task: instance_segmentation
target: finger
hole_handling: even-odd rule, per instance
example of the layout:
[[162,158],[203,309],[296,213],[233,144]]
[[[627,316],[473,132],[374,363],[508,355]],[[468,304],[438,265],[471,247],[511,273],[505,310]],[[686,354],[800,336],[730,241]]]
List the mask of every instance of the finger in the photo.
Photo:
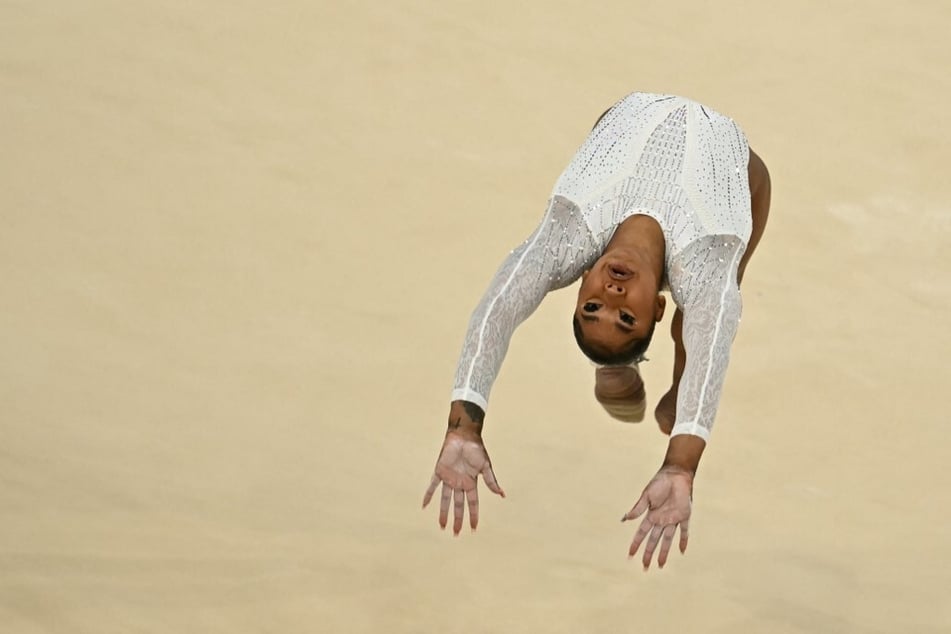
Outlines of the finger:
[[645,512],[649,507],[649,502],[646,491],[645,491],[631,510],[621,518],[622,522],[635,519]]
[[645,570],[649,568],[653,554],[664,531],[664,527],[658,524],[654,526],[649,538],[646,543],[644,553],[642,558],[642,562]]
[[454,501],[454,518],[453,531],[454,535],[458,535],[460,532],[463,524],[464,508],[464,500],[465,494],[462,488],[454,490],[453,503]]
[[479,501],[477,488],[474,488],[466,492],[471,529],[474,530],[477,528],[479,516]]
[[439,476],[434,473],[431,482],[424,495],[422,506],[424,508],[429,504],[435,491],[437,486],[441,480]]
[[448,521],[449,506],[452,493],[452,490],[447,483],[443,482],[442,487],[439,520],[439,524],[442,529],[446,528]]
[[686,552],[689,535],[688,529],[689,527],[689,520],[686,520],[681,523],[680,528],[680,534],[679,549],[682,554]]
[[637,531],[636,532],[629,550],[629,557],[634,557],[639,549],[640,545],[650,532],[654,525],[645,517],[642,521]]
[[664,528],[661,545],[657,561],[660,568],[663,568],[666,563],[676,530],[677,526],[675,525],[671,525]]
[[506,497],[504,492],[498,483],[495,476],[490,463],[487,462],[482,471],[483,477],[487,486],[492,492],[497,494],[504,498]]

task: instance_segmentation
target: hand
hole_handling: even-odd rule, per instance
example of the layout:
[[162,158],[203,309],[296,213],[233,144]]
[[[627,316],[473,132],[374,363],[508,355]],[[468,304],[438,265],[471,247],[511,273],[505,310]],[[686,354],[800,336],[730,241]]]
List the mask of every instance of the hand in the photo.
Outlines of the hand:
[[657,560],[659,567],[664,568],[678,525],[680,529],[679,550],[684,554],[687,547],[689,522],[691,512],[693,472],[673,466],[664,466],[654,477],[645,488],[640,498],[632,509],[620,521],[633,520],[647,512],[636,533],[629,550],[629,556],[634,557],[644,539],[650,536],[645,546],[642,561],[645,571],[649,568],[653,554],[659,542],[661,546]]
[[447,527],[450,499],[453,499],[454,511],[453,534],[458,535],[462,528],[465,504],[468,503],[470,528],[474,531],[478,525],[479,513],[479,504],[477,482],[478,476],[482,474],[488,489],[504,498],[505,494],[495,477],[489,457],[479,434],[458,427],[447,432],[442,449],[438,458],[431,482],[424,496],[422,505],[424,509],[431,500],[438,484],[442,483],[439,524],[442,529]]

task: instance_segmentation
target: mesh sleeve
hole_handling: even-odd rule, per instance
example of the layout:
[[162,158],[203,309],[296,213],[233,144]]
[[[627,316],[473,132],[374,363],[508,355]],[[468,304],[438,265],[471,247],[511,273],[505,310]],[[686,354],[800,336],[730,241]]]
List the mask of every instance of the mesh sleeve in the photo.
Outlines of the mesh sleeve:
[[683,311],[683,339],[686,352],[686,364],[678,392],[676,421],[671,435],[687,434],[696,435],[709,440],[720,399],[730,356],[731,347],[737,331],[742,311],[742,302],[737,283],[737,269],[746,245],[736,236],[709,236],[694,243],[678,256],[677,261],[671,268],[671,291]]
[[491,388],[498,374],[515,328],[531,315],[548,292],[571,284],[597,256],[598,249],[577,206],[567,199],[556,195],[551,201],[542,222],[531,236],[508,256],[496,273],[470,319],[455,377],[451,399],[470,401],[486,409]]

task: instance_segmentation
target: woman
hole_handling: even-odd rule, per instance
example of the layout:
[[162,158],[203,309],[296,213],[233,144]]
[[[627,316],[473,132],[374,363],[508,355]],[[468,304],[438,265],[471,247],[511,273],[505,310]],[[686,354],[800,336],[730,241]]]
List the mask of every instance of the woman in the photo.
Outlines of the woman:
[[644,388],[636,369],[667,306],[660,291],[667,288],[677,306],[671,325],[675,356],[673,383],[654,411],[661,430],[671,436],[663,464],[622,522],[645,515],[628,550],[632,557],[646,538],[642,562],[647,569],[659,544],[658,565],[664,566],[678,526],[682,553],[687,547],[693,478],[711,431],[741,310],[740,285],[745,268],[763,233],[769,209],[770,179],[763,161],[750,150],[743,133],[732,120],[696,102],[677,96],[633,93],[604,113],[555,185],[546,214],[536,231],[504,261],[471,318],[456,376],[446,437],[423,503],[424,508],[442,482],[439,524],[445,529],[451,499],[454,507],[454,533],[460,532],[467,503],[473,530],[478,524],[477,478],[481,474],[490,490],[503,497],[481,437],[488,396],[515,328],[535,310],[546,294],[582,278],[572,322],[577,342],[588,358],[597,363],[595,395],[609,413],[620,421],[639,422],[645,410]]

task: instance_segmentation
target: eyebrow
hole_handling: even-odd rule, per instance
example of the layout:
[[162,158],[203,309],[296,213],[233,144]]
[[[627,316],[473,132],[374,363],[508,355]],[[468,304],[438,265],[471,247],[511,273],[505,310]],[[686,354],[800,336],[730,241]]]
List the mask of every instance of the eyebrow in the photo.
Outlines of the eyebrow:
[[[635,331],[629,327],[625,326],[618,322],[614,322],[617,329],[626,334],[631,334]],[[592,315],[585,314],[580,317],[584,320],[590,322],[598,322],[601,320],[597,317]]]

